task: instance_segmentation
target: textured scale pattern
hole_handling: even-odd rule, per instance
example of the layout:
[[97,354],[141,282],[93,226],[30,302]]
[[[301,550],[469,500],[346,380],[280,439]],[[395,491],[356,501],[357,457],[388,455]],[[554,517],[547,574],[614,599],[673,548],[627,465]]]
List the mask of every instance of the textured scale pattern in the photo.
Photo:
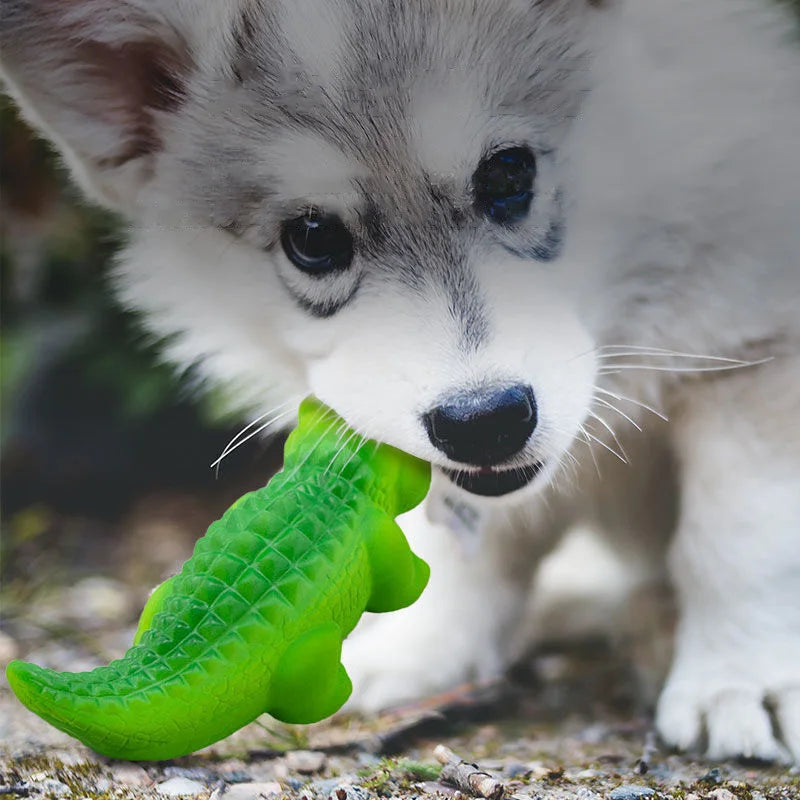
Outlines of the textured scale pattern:
[[146,760],[176,757],[214,743],[266,712],[286,722],[306,723],[319,720],[339,710],[353,687],[340,661],[342,642],[365,611],[390,611],[412,604],[423,591],[429,573],[427,565],[413,553],[393,517],[420,503],[430,483],[430,465],[386,445],[360,441],[332,411],[310,397],[301,405],[299,424],[286,443],[284,468],[263,488],[245,495],[211,526],[179,573],[156,589],[143,613],[133,646],[123,658],[86,673],[60,673],[21,661],[12,662],[6,670],[12,690],[29,709],[100,753],[117,758]]

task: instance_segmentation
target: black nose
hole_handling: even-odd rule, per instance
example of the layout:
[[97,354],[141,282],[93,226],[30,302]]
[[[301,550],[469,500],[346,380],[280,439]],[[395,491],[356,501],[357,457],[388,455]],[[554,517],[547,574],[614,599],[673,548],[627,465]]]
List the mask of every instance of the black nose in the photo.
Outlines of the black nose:
[[454,461],[479,466],[487,466],[499,463],[519,452],[529,439],[537,424],[537,414],[534,394],[530,387],[523,385],[515,385],[510,387],[490,387],[457,395],[423,415],[423,420],[432,444]]

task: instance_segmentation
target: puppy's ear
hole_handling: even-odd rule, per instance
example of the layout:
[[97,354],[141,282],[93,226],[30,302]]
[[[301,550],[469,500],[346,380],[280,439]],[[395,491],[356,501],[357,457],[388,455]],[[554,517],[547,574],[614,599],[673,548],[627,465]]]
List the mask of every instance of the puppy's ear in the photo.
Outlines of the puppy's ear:
[[154,159],[162,143],[161,135],[168,116],[182,103],[185,82],[192,68],[189,48],[163,11],[176,0],[2,0],[0,14],[0,72],[27,119],[57,145],[78,182],[93,198],[117,210],[133,212],[138,194],[152,173]]

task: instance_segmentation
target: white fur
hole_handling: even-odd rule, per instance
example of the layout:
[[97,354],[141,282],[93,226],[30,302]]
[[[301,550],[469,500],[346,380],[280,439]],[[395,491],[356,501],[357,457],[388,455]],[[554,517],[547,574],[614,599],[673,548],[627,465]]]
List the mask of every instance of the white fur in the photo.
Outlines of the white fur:
[[363,175],[365,171],[362,165],[353,160],[319,136],[310,133],[306,135],[296,133],[287,139],[265,146],[264,159],[276,173],[281,192],[287,197],[316,201],[327,209],[346,213],[352,201],[352,182]]
[[[800,743],[796,736],[794,697],[800,689],[800,605],[798,601],[800,493],[797,489],[797,449],[800,439],[796,426],[786,429],[787,413],[796,413],[795,387],[798,363],[796,359],[781,366],[765,369],[757,391],[744,375],[731,380],[725,389],[711,385],[688,396],[675,425],[680,440],[685,475],[681,517],[669,561],[683,613],[677,636],[674,664],[658,707],[658,723],[665,737],[684,748],[698,743],[704,714],[711,757],[720,758],[731,752],[767,759],[790,758],[776,741],[764,701],[769,700],[788,724],[784,742],[796,757]],[[746,502],[731,502],[731,498],[746,498]]]
[[[800,760],[800,345],[800,49],[791,39],[787,9],[761,0],[620,0],[605,11],[588,10],[582,0],[535,4],[541,17],[526,39],[531,70],[521,60],[499,86],[485,65],[473,67],[463,49],[461,16],[439,43],[442,63],[401,86],[374,86],[375,94],[404,99],[356,122],[382,144],[372,155],[345,151],[295,122],[271,140],[249,124],[263,112],[246,86],[215,96],[234,39],[210,4],[170,6],[169,22],[190,40],[199,70],[192,78],[184,107],[161,120],[164,148],[114,171],[81,150],[80,126],[26,71],[7,67],[14,92],[28,113],[63,149],[72,168],[106,201],[128,210],[137,227],[117,273],[121,298],[148,313],[151,327],[171,338],[167,354],[180,363],[199,361],[207,378],[229,385],[234,403],[259,412],[314,391],[364,434],[383,439],[443,466],[453,466],[428,440],[419,416],[449,392],[487,380],[530,383],[536,394],[540,423],[517,463],[546,462],[534,486],[495,502],[462,496],[438,473],[428,503],[403,521],[411,543],[432,565],[431,585],[420,602],[405,611],[367,621],[346,644],[344,659],[357,688],[351,704],[373,709],[500,671],[519,650],[530,580],[541,557],[575,524],[589,525],[642,565],[637,575],[658,576],[668,563],[681,612],[673,665],[657,710],[657,726],[669,745],[696,747],[706,730],[712,758],[740,755]],[[485,149],[522,141],[535,150],[540,164],[531,226],[553,210],[559,185],[565,187],[566,248],[551,264],[514,256],[501,245],[517,234],[497,230],[463,258],[488,327],[480,346],[467,348],[447,291],[432,278],[417,292],[359,253],[335,287],[341,295],[361,280],[355,299],[329,319],[313,319],[289,297],[292,291],[316,300],[325,285],[297,273],[276,245],[280,214],[297,214],[299,204],[331,206],[348,224],[359,225],[357,184],[365,180],[384,211],[414,216],[428,199],[420,171],[446,179],[468,208],[470,176]],[[334,80],[351,54],[342,43],[351,23],[336,16],[347,4],[280,4],[281,29],[311,72]],[[257,200],[238,238],[213,227],[229,221],[226,206],[204,219],[192,203],[203,191],[224,196],[225,186],[203,184],[197,173],[216,136],[247,159],[235,177],[257,186],[271,175],[275,197]],[[583,29],[593,61],[576,61],[580,80],[547,90],[559,72],[557,57]],[[476,33],[488,43],[535,5],[481,0],[499,26]],[[406,266],[434,275],[439,251],[415,251],[427,220],[417,215],[420,234],[401,241]],[[728,372],[695,374],[690,370],[742,364],[635,350],[644,346],[766,364]],[[91,119],[89,138],[104,152],[119,132],[105,120]],[[508,107],[499,102],[519,72],[532,82]],[[472,507],[475,520],[465,526],[451,515],[455,503]],[[583,107],[569,104],[586,78],[592,89]],[[626,348],[629,356],[608,359],[611,344]],[[462,12],[457,3],[440,3],[441,14]],[[782,735],[777,739],[766,704],[772,707]],[[668,426],[643,404],[672,418]],[[187,177],[203,188],[186,190]]]
[[413,156],[419,159],[424,169],[439,178],[465,173],[465,168],[477,161],[485,144],[485,133],[488,121],[487,111],[479,95],[478,87],[471,84],[468,73],[451,70],[443,76],[430,76],[427,81],[416,87],[411,106]]

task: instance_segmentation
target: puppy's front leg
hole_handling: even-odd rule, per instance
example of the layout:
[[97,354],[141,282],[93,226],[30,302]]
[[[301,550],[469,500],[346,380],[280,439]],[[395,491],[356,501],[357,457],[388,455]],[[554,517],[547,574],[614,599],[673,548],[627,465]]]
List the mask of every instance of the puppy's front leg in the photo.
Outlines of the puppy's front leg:
[[[515,654],[512,645],[522,616],[537,557],[550,547],[552,539],[549,534],[539,537],[526,525],[520,525],[519,514],[463,495],[460,491],[446,488],[444,478],[435,475],[433,490],[424,504],[398,519],[413,549],[431,565],[430,582],[420,599],[412,606],[397,612],[366,617],[344,645],[343,660],[355,688],[348,707],[369,712],[447,690],[465,681],[486,679],[501,672]],[[462,530],[452,517],[448,525],[447,507],[461,515]],[[542,517],[549,513],[543,506]],[[463,501],[461,510],[454,506]]]
[[681,611],[673,666],[657,710],[657,725],[666,742],[684,749],[697,745],[707,734],[708,755],[714,759],[739,756],[785,760],[788,754],[800,762],[800,426],[797,418],[798,404],[797,364],[775,363],[698,388],[689,395],[677,424],[679,455],[682,462],[682,511],[670,563]]

